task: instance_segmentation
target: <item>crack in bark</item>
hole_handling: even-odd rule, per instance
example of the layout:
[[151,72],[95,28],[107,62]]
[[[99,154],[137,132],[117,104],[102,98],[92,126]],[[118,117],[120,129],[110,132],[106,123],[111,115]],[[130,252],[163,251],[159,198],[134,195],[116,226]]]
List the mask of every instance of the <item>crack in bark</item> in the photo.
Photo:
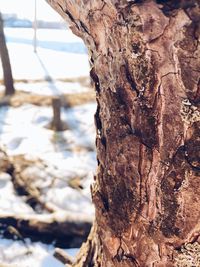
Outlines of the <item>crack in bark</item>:
[[127,61],[126,64],[124,66],[126,78],[128,82],[131,86],[132,90],[136,92],[137,96],[138,97],[140,93],[140,92],[137,88],[136,82],[135,81],[130,72]]
[[108,4],[103,0],[100,0],[104,3],[102,3],[102,7],[95,9],[94,9],[92,10],[92,9],[91,1],[93,1],[93,0],[90,1],[90,7],[89,16],[91,11],[91,9],[93,14],[94,12],[99,11],[101,11],[99,12],[103,11],[104,7]]
[[59,6],[63,13],[65,13],[68,17],[76,26],[78,30],[80,30],[78,25],[76,21],[72,15],[68,10],[64,10],[61,4],[57,3],[58,7]]
[[112,258],[115,259],[119,262],[127,261],[127,260],[132,262],[133,263],[135,267],[140,267],[140,265],[135,256],[130,253],[125,253],[124,248],[123,250],[122,244],[123,238],[121,237],[118,239],[120,240],[120,244],[117,250],[117,254]]
[[161,82],[163,78],[167,76],[172,74],[177,75],[179,73],[175,72],[169,72],[161,76]]
[[97,109],[95,115],[94,114],[95,121],[95,125],[97,130],[97,134],[101,135],[102,131],[102,123],[100,117],[100,107],[101,106],[97,105]]
[[81,27],[84,31],[85,32],[89,35],[91,36],[85,24],[81,21],[80,20],[80,25]]
[[150,40],[149,39],[149,43],[155,43],[160,37],[164,36],[164,35],[168,28],[170,28],[172,20],[172,19],[170,16],[169,19],[168,23],[164,28],[161,34],[158,36]]
[[[132,131],[132,134],[138,138],[141,144],[148,148],[148,149],[152,150],[153,148],[153,144],[152,146],[148,145],[146,142],[145,143],[143,139],[144,139],[140,130],[139,132],[137,129],[132,129],[131,127]],[[156,148],[154,149],[158,151]]]
[[90,76],[94,82],[95,84],[95,88],[97,93],[99,94],[100,92],[100,82],[98,77],[95,71],[94,66],[90,71]]

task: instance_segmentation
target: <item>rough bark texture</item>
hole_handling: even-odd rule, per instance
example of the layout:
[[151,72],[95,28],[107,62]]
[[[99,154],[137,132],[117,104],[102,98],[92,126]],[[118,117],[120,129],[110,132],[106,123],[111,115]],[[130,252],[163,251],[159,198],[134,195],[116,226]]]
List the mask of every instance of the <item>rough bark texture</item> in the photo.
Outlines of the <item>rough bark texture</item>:
[[7,49],[5,37],[3,27],[3,22],[2,17],[0,12],[0,55],[2,63],[4,79],[5,89],[5,95],[11,95],[15,93],[15,89],[14,89],[12,73],[9,57],[8,51]]
[[[95,83],[97,99],[97,110],[95,116],[97,135],[96,143],[97,147],[98,169],[92,189],[92,197],[96,207],[97,235],[99,242],[99,261],[88,266],[122,267],[131,266],[200,266],[199,246],[200,225],[200,108],[200,1],[159,1],[93,0],[47,0],[70,24],[72,31],[84,40],[88,48],[92,65],[91,76]],[[194,251],[191,257],[190,251]]]

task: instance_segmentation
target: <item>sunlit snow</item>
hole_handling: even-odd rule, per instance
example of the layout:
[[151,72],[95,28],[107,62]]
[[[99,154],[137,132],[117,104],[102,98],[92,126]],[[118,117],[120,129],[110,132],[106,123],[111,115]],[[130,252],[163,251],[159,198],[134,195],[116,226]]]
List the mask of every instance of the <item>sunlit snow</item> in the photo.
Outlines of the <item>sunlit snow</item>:
[[[12,264],[12,267],[61,267],[65,266],[54,257],[53,258],[54,249],[55,249],[53,245],[45,245],[39,242],[35,243],[31,243],[29,239],[25,239],[25,244],[21,241],[17,241],[13,242],[12,240],[1,239],[0,242],[0,261],[3,261],[7,263]],[[77,249],[69,249],[65,251],[70,255],[75,256],[77,252]]]
[[[45,193],[42,200],[55,204],[59,208],[72,212],[80,212],[93,216],[94,212],[90,197],[90,186],[96,167],[96,158],[94,145],[95,141],[94,116],[96,107],[95,103],[89,103],[62,110],[62,119],[67,125],[67,129],[63,132],[55,132],[47,128],[52,119],[52,108],[48,107],[25,104],[19,107],[0,106],[0,146],[6,150],[9,156],[23,155],[28,159],[39,159],[46,164],[45,170],[37,166],[31,166],[24,171],[23,175],[40,177],[40,186]],[[89,69],[89,63],[86,49],[82,41],[68,30],[38,30],[37,54],[33,52],[33,29],[6,28],[5,30],[16,89],[33,94],[39,94],[48,96],[86,92],[89,90],[87,83],[81,83],[80,79],[88,79]],[[49,246],[38,243],[32,243],[28,239],[26,245],[19,241],[0,239],[0,262],[12,263],[18,267],[59,267],[64,266],[52,256],[54,245]],[[22,212],[28,214],[32,214],[36,212],[16,194],[10,176],[4,173],[0,173],[0,210],[1,214],[8,212],[18,214]],[[72,177],[83,177],[83,190],[78,190],[66,185]],[[53,187],[45,191],[49,184],[47,173],[58,178]],[[0,80],[3,76],[2,69],[0,65]],[[4,86],[0,84],[0,91],[4,91]]]

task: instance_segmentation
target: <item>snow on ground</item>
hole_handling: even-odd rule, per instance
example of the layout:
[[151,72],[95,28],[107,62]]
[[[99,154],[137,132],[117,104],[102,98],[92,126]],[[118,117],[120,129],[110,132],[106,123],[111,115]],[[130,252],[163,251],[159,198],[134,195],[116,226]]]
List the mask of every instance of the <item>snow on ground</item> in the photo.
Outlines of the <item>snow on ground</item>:
[[[15,85],[16,89],[28,91],[34,93],[40,92],[41,94],[56,95],[64,93],[89,90],[87,87],[81,87],[79,83],[68,83],[55,81],[59,79],[80,79],[80,77],[88,77],[90,67],[89,66],[87,51],[81,39],[73,35],[70,30],[40,29],[38,31],[37,53],[34,53],[33,44],[33,30],[25,28],[5,28],[5,33],[7,41],[7,45],[9,52],[13,76],[16,81],[25,80],[38,81],[44,81],[38,85],[34,83],[24,84],[16,82]],[[2,67],[0,63],[0,80],[2,80],[3,74]],[[45,83],[45,79],[49,81],[49,78],[53,80]],[[0,90],[4,90],[4,86],[0,86]]]
[[18,214],[23,211],[24,213],[28,214],[33,213],[33,211],[31,207],[24,203],[23,199],[21,197],[17,196],[13,187],[13,184],[11,180],[11,176],[9,174],[5,173],[0,173],[0,212],[2,215],[8,213],[8,211],[11,212]]
[[[54,81],[52,82],[42,81],[40,82],[31,82],[27,83],[21,82],[16,82],[15,85],[15,89],[17,90],[26,92],[34,94],[50,96],[53,95],[72,94],[87,92],[91,89],[86,86],[84,86],[77,82],[70,82]],[[4,91],[4,86],[0,84],[0,91]]]
[[[37,46],[40,47],[42,46],[43,42],[48,42],[53,45],[46,47],[48,48],[60,51],[73,52],[74,52],[74,50],[75,44],[79,44],[78,46],[79,50],[75,51],[75,53],[82,54],[87,54],[87,51],[83,43],[82,39],[81,39],[75,35],[70,30],[66,28],[67,29],[38,29],[37,32]],[[33,47],[33,42],[34,30],[30,28],[13,28],[5,27],[4,30],[6,37],[7,42],[18,43],[22,43],[29,44]],[[70,47],[66,44],[71,44],[71,46]]]
[[[55,249],[53,245],[45,245],[39,242],[33,243],[29,242],[31,241],[27,239],[25,239],[26,244],[25,244],[21,241],[17,241],[13,242],[12,240],[0,239],[0,265],[2,263],[1,262],[5,262],[15,267],[63,267],[64,265],[56,259],[53,255]],[[78,249],[67,249],[66,252],[71,256],[75,256],[78,251]]]
[[[52,111],[50,107],[41,107],[25,104],[19,107],[4,106],[0,107],[0,146],[4,146],[9,156],[23,155],[28,159],[35,159],[39,158],[45,163],[47,167],[30,166],[24,170],[23,175],[38,177],[38,183],[42,181],[41,187],[44,193],[43,199],[71,212],[83,212],[90,215],[94,212],[91,204],[89,187],[96,167],[96,158],[94,148],[95,133],[93,119],[96,106],[92,103],[62,110],[62,119],[68,124],[68,129],[61,133],[54,132],[47,127],[52,118]],[[85,92],[89,89],[86,85],[81,84],[80,78],[88,78],[89,70],[89,63],[86,50],[82,41],[68,30],[38,30],[37,54],[33,52],[33,29],[5,28],[7,42],[16,89],[36,94],[49,95],[57,95]],[[59,267],[63,265],[52,257],[54,247],[28,241],[29,254],[23,242],[0,239],[0,262],[12,263],[19,267]],[[28,213],[36,212],[24,202],[22,197],[16,196],[9,174],[0,173],[0,212],[18,213],[22,211]],[[70,178],[82,177],[84,189],[79,191],[67,185]],[[57,177],[53,187],[49,189],[49,176]],[[0,81],[4,74],[0,65]],[[0,91],[4,90],[4,86],[0,85]]]
[[[53,53],[51,49],[38,48],[38,53],[34,53],[31,45],[23,44],[14,44],[8,42],[8,46],[11,64],[12,66],[14,79],[42,79],[49,76],[56,78],[66,78],[83,77],[88,76],[89,71],[89,67],[88,58],[87,54],[80,55],[73,53],[68,53],[64,51],[53,51]],[[0,73],[2,75],[2,69]]]
[[[70,211],[83,212],[87,214],[93,214],[93,209],[91,203],[89,185],[95,171],[96,165],[96,158],[94,150],[94,145],[95,133],[93,120],[93,116],[96,106],[94,103],[87,104],[67,109],[63,109],[62,117],[69,127],[66,131],[57,133],[47,128],[52,118],[52,109],[49,107],[40,107],[32,105],[25,105],[16,108],[3,106],[0,110],[0,136],[1,144],[5,147],[8,154],[12,156],[17,155],[25,155],[29,158],[40,158],[48,167],[45,173],[51,173],[51,175],[57,177],[58,181],[55,187],[48,189],[45,196],[45,200],[54,203],[59,207]],[[72,188],[66,186],[69,179],[75,177],[86,177],[84,189],[80,192]],[[40,169],[35,170],[29,168],[29,177],[33,171],[34,175],[40,177]],[[63,179],[65,182],[63,187]]]
[[[60,152],[65,153],[65,151],[73,146],[82,146],[87,148],[89,147],[94,148],[94,131],[95,133],[94,127],[93,116],[95,112],[96,106],[94,103],[91,103],[67,109],[63,108],[61,116],[63,120],[67,124],[69,129],[63,132],[55,132],[47,128],[52,119],[52,107],[41,107],[29,104],[24,105],[16,108],[7,106],[1,107],[0,112],[0,129],[1,143],[6,145],[8,154],[12,155],[21,154],[29,154],[35,156],[39,155],[44,159],[53,152]],[[50,155],[49,159],[51,159]]]

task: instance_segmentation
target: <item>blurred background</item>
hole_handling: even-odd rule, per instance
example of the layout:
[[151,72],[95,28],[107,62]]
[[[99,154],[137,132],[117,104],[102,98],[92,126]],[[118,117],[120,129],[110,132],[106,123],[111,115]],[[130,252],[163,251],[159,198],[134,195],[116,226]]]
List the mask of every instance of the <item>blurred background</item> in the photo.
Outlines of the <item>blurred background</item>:
[[96,107],[95,100],[95,95],[89,76],[90,67],[86,48],[82,40],[73,34],[66,23],[44,0],[0,0],[0,53],[1,57],[0,72],[0,264],[4,263],[9,266],[32,267],[61,267],[68,261],[72,261],[82,243],[86,239],[91,227],[94,214],[94,209],[91,202],[90,187],[96,168],[95,131],[93,119]]

